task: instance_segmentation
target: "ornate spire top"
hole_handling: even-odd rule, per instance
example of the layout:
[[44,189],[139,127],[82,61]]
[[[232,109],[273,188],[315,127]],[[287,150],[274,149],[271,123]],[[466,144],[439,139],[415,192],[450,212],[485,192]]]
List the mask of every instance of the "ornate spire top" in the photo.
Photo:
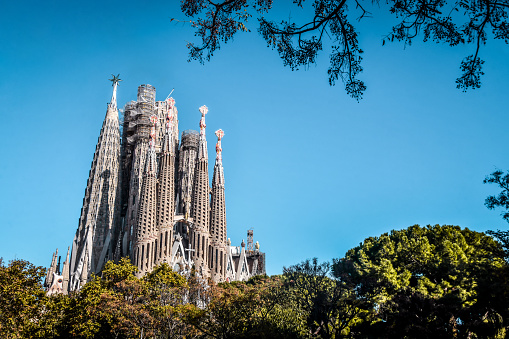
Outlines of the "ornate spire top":
[[205,131],[206,125],[205,120],[205,116],[208,112],[208,110],[207,106],[204,105],[200,107],[199,110],[200,111],[202,116],[200,122],[200,135],[205,135]]
[[166,126],[166,131],[165,129],[166,134],[169,134],[173,126],[173,116],[171,112],[171,111],[175,104],[175,100],[171,97],[167,99],[167,107]]
[[110,102],[110,106],[115,109],[117,108],[117,104],[116,97],[117,87],[120,81],[122,81],[119,77],[119,73],[116,77],[113,73],[112,75],[112,79],[108,79],[111,81],[112,81],[113,91],[112,97]]
[[221,129],[220,129],[215,132],[215,133],[218,139],[217,143],[216,144],[216,160],[222,160],[222,155],[221,140],[224,136],[224,131]]
[[208,160],[207,144],[205,132],[206,126],[205,120],[205,116],[208,112],[208,108],[204,105],[199,108],[199,110],[201,114],[200,124],[199,144],[198,155],[198,159],[205,160],[209,161]]
[[175,100],[171,97],[170,97],[167,99],[168,109],[172,109],[173,108],[175,104]]

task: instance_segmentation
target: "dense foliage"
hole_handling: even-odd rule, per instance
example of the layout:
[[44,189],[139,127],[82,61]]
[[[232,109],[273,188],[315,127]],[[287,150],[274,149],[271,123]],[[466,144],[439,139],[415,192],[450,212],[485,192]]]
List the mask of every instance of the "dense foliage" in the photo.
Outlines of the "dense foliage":
[[[485,200],[485,204],[488,209],[503,208],[502,215],[503,219],[509,222],[509,173],[504,174],[504,171],[498,170],[485,177],[483,183],[488,184],[494,184],[498,186],[502,191],[497,195],[488,196]],[[493,236],[499,240],[504,248],[506,257],[509,258],[509,231],[503,230],[499,230],[495,231],[488,231],[487,233]]]
[[[310,3],[303,0],[293,0],[293,5],[288,8],[289,18],[284,17],[273,20],[266,17],[273,4],[273,0],[182,0],[181,5],[182,12],[193,19],[191,23],[196,30],[195,35],[201,39],[201,44],[188,43],[190,59],[201,61],[208,60],[221,45],[231,40],[239,32],[248,32],[247,23],[255,14],[258,20],[258,31],[271,49],[276,49],[284,64],[293,70],[315,63],[317,55],[325,46],[329,51],[329,64],[328,73],[330,86],[340,78],[348,94],[359,101],[366,88],[364,82],[357,77],[363,69],[361,65],[363,51],[359,43],[359,34],[354,22],[372,16],[372,12],[386,10],[394,16],[393,30],[379,33],[383,37],[381,42],[402,41],[408,46],[419,36],[425,41],[441,42],[451,46],[471,44],[472,54],[463,59],[460,66],[461,74],[456,81],[457,87],[463,90],[480,87],[483,61],[480,56],[480,48],[490,38],[509,42],[509,26],[508,17],[509,1],[503,0],[387,0],[385,4],[377,0],[368,1],[356,0],[315,0]],[[299,8],[305,8],[305,18],[298,22],[291,16]]]
[[248,281],[219,284],[205,284],[193,272],[185,279],[164,263],[141,279],[135,277],[136,268],[126,258],[117,264],[109,262],[100,277],[95,275],[78,293],[46,297],[41,282],[45,270],[22,260],[11,261],[7,266],[0,261],[0,337],[5,338],[313,338],[505,338],[509,323],[508,265],[501,244],[489,236],[455,226],[416,226],[370,238],[346,253],[345,257],[322,263],[313,259],[285,268],[280,276],[258,276]]

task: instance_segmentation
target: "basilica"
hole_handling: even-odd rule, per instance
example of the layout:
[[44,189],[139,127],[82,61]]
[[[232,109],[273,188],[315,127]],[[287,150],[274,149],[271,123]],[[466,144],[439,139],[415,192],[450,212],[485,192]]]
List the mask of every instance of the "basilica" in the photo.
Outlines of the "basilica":
[[137,275],[141,277],[161,263],[167,263],[177,272],[186,275],[192,270],[205,279],[210,279],[215,282],[246,280],[255,275],[265,274],[265,254],[259,250],[259,242],[254,243],[252,229],[247,232],[247,245],[243,240],[241,246],[233,246],[227,236],[225,192],[225,180],[222,159],[222,139],[225,134],[221,129],[216,131],[215,157],[211,185],[209,178],[209,160],[206,133],[206,122],[207,106],[201,106],[198,111],[199,131],[184,129],[179,140],[178,112],[173,98],[169,96],[165,101],[156,101],[156,89],[149,84],[138,86],[137,100],[125,104],[122,124],[119,119],[116,96],[119,80],[118,76],[112,76],[113,92],[99,136],[91,166],[77,230],[72,245],[62,266],[57,250],[53,255],[45,283],[48,293],[65,293],[78,290],[91,278],[92,273],[99,275],[107,261],[117,261],[127,256],[138,269]]

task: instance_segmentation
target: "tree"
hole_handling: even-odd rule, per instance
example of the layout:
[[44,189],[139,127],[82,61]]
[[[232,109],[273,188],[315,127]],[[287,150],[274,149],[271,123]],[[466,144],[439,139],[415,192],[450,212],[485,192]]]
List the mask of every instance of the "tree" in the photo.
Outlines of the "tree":
[[[366,2],[359,0],[314,0],[312,6],[305,4],[305,0],[293,0],[293,4],[298,8],[305,8],[309,15],[309,20],[298,24],[291,19],[270,20],[264,16],[272,7],[272,0],[183,0],[181,4],[182,13],[192,18],[191,23],[196,30],[195,35],[202,39],[200,44],[188,43],[190,60],[209,61],[216,50],[220,49],[221,42],[227,43],[239,32],[248,32],[247,23],[256,14],[258,22],[258,31],[271,49],[276,49],[284,64],[294,70],[315,63],[317,54],[327,45],[323,42],[328,39],[330,43],[330,62],[328,70],[329,84],[334,85],[339,78],[344,83],[347,93],[357,100],[361,99],[367,85],[357,77],[363,71],[361,64],[363,51],[359,45],[358,32],[352,22],[371,16],[368,6],[373,6],[375,11],[385,8],[377,0]],[[453,0],[448,2],[444,0],[388,0],[389,12],[394,15],[396,20],[390,32],[381,32],[386,35],[381,42],[403,41],[407,45],[411,45],[415,38],[422,36],[424,41],[442,42],[450,46],[473,44],[473,53],[462,60],[460,67],[462,74],[456,81],[457,88],[464,90],[480,87],[483,61],[480,57],[480,46],[486,44],[488,38],[501,39],[508,43],[509,35],[508,11],[509,4],[508,0]]]
[[143,280],[146,284],[147,290],[146,294],[148,298],[145,308],[149,313],[153,320],[153,332],[157,338],[192,338],[196,336],[197,332],[191,325],[185,322],[187,315],[197,311],[196,306],[188,302],[189,290],[189,286],[185,277],[173,271],[167,263],[162,263],[154,268],[151,272],[144,276]]
[[142,334],[152,335],[153,319],[145,307],[147,290],[144,282],[134,276],[137,268],[130,263],[128,259],[123,259],[117,264],[110,262],[106,264],[101,277],[93,276],[91,281],[87,282],[79,291],[71,294],[67,305],[67,309],[61,321],[60,337],[87,338],[127,338],[138,337]]
[[283,269],[285,280],[285,284],[289,290],[289,296],[304,316],[309,331],[314,337],[327,338],[336,338],[345,337],[350,334],[351,327],[365,315],[367,304],[357,296],[354,286],[343,281],[331,277],[331,264],[327,262],[321,263],[315,258]]
[[498,170],[487,176],[483,181],[484,184],[495,184],[499,186],[502,190],[498,196],[488,196],[485,201],[485,204],[488,209],[493,209],[499,207],[506,209],[501,214],[504,220],[509,221],[509,173],[504,175],[503,171]]
[[379,237],[366,238],[362,244],[348,251],[345,258],[334,260],[334,275],[343,280],[353,283],[361,296],[371,300],[373,304],[370,330],[379,333],[386,333],[387,337],[417,338],[480,337],[494,338],[498,335],[503,336],[509,323],[509,316],[506,304],[508,289],[504,278],[507,274],[507,266],[500,243],[485,234],[454,226],[432,226],[422,227],[415,225],[407,229],[383,234]]
[[305,337],[305,327],[294,304],[289,303],[286,292],[282,287],[281,279],[277,277],[258,276],[251,279],[247,282],[237,282],[212,285],[206,290],[206,298],[207,302],[204,308],[189,314],[188,320],[201,332],[203,337],[210,338],[300,338]]
[[45,274],[45,268],[34,265],[24,260],[15,260],[11,261],[5,267],[0,257],[0,337],[5,338],[21,338],[34,337],[37,330],[38,323],[44,312],[44,306],[47,299],[44,289],[41,282]]
[[[504,220],[509,221],[509,173],[504,175],[503,171],[498,170],[485,177],[483,181],[484,184],[495,184],[503,190],[496,196],[488,196],[485,200],[485,206],[489,209],[494,209],[500,207],[504,209],[501,214]],[[504,248],[505,252],[506,258],[509,258],[509,231],[498,230],[496,231],[491,230],[486,232],[499,240],[502,244]]]

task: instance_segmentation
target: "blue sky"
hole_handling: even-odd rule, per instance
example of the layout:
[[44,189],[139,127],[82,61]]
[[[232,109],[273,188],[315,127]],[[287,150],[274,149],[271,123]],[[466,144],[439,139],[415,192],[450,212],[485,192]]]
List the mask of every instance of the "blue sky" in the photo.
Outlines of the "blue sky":
[[[497,188],[482,184],[483,177],[497,169],[509,169],[507,100],[509,72],[509,51],[504,43],[489,41],[480,53],[486,62],[482,88],[464,94],[454,87],[461,59],[472,52],[472,46],[453,48],[432,43],[418,43],[406,48],[398,43],[382,45],[382,36],[391,30],[388,18],[374,12],[375,18],[360,22],[360,43],[365,52],[361,77],[369,88],[360,104],[346,95],[341,85],[327,86],[327,51],[318,56],[318,64],[297,72],[283,67],[280,59],[256,33],[240,35],[217,52],[209,64],[187,63],[186,41],[197,41],[190,26],[169,21],[171,17],[183,18],[176,1],[154,1],[147,4],[131,1],[86,2],[52,1],[14,1],[3,3],[0,15],[0,93],[3,142],[0,147],[0,258],[24,258],[38,265],[48,266],[55,247],[64,253],[76,230],[90,164],[111,92],[110,73],[120,74],[123,81],[118,90],[119,106],[135,98],[138,85],[148,83],[156,87],[158,100],[164,100],[173,88],[181,129],[198,129],[200,105],[208,105],[207,130],[210,157],[214,155],[213,131],[221,128],[226,132],[222,143],[226,185],[228,236],[238,245],[251,227],[267,256],[268,274],[279,274],[284,267],[315,256],[324,261],[339,257],[366,237],[417,224],[454,224],[480,231],[508,228],[497,211],[490,211],[483,205],[486,195],[497,193]],[[291,8],[279,2],[274,14],[287,17]],[[299,17],[305,14],[292,9],[292,15]]]

